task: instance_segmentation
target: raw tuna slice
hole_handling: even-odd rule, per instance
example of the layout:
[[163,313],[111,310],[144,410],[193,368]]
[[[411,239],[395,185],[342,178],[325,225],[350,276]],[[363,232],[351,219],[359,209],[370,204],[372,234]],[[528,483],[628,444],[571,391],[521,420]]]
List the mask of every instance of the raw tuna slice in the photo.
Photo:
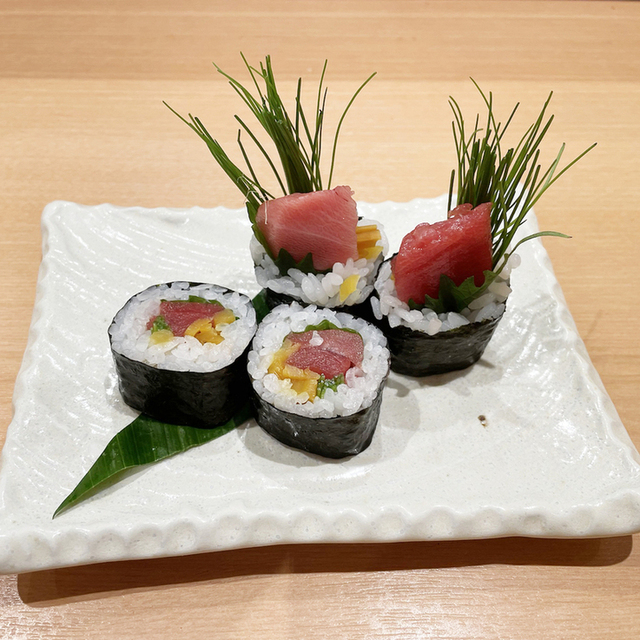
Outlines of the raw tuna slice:
[[287,359],[287,364],[302,369],[309,369],[319,374],[323,374],[326,379],[331,379],[341,374],[345,374],[353,366],[350,358],[331,351],[324,350],[318,347],[304,346]]
[[[360,366],[362,362],[364,349],[362,337],[358,333],[339,329],[328,329],[316,331],[309,331],[302,333],[292,333],[287,336],[288,340],[301,345],[300,349],[287,358],[287,364],[303,369],[309,369],[319,374],[324,374],[325,378],[330,379],[345,373],[353,366]],[[322,339],[320,344],[315,343]]]
[[458,215],[465,215],[469,213],[475,213],[480,212],[487,213],[490,215],[492,207],[492,202],[481,204],[474,208],[472,204],[468,203],[462,204],[455,207],[455,208],[448,212],[447,217],[449,219],[454,217]]
[[424,223],[419,225],[403,239],[397,256],[393,259],[392,268],[395,281],[397,298],[407,303],[411,298],[417,303],[422,303],[426,294],[437,299],[439,289],[440,275],[444,274],[450,277],[457,286],[472,275],[476,286],[481,286],[484,281],[484,271],[492,269],[491,203],[486,203],[474,208],[470,205],[460,205],[450,212],[450,217],[446,220],[432,224]]
[[[175,301],[162,301],[160,305],[160,311],[159,315],[163,316],[175,336],[183,336],[186,329],[195,321],[202,318],[211,318],[224,308],[220,304],[197,302]],[[153,323],[154,317],[149,323],[147,327],[148,329]]]
[[275,257],[283,247],[298,262],[311,252],[315,269],[321,271],[329,269],[337,262],[345,263],[349,258],[358,259],[356,230],[358,218],[356,204],[352,197],[353,191],[347,186],[339,186],[333,189],[301,194],[293,194],[265,202],[258,209],[256,222]]
[[339,354],[348,358],[353,365],[360,366],[362,362],[364,347],[362,337],[358,333],[347,331],[340,329],[326,329],[318,331],[309,331],[302,333],[292,333],[287,336],[290,341],[303,345],[307,345],[314,336],[319,336],[322,340],[322,344],[316,346],[315,349],[333,352]]

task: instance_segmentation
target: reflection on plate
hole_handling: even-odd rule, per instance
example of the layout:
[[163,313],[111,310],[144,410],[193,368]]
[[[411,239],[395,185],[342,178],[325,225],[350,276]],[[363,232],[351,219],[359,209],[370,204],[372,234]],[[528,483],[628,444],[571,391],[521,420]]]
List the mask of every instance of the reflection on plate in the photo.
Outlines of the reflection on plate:
[[[13,572],[112,560],[184,554],[278,543],[432,540],[506,536],[604,536],[640,531],[640,460],[586,354],[540,241],[532,241],[519,249],[523,262],[512,277],[514,289],[504,318],[481,361],[466,371],[417,380],[392,374],[385,390],[380,423],[371,447],[359,456],[333,463],[287,448],[270,438],[252,422],[220,439],[139,471],[53,520],[51,515],[116,432],[136,415],[119,398],[106,330],[114,314],[132,294],[152,284],[179,279],[217,283],[252,294],[257,293],[248,246],[251,231],[244,211],[222,209],[154,210],[54,202],[43,213],[44,251],[29,342],[15,390],[15,413],[3,451],[0,478],[0,571]],[[404,203],[360,204],[360,213],[382,221],[394,251],[404,233],[420,222],[444,217],[445,197]],[[522,234],[536,230],[532,215]]]

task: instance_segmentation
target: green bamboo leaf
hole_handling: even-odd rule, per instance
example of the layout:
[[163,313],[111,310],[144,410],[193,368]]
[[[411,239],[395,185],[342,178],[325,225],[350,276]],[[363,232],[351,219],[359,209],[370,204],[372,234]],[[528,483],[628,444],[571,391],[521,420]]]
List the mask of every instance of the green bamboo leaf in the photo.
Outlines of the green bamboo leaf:
[[208,429],[162,423],[144,414],[139,416],[114,436],[105,449],[79,483],[54,512],[53,518],[88,496],[116,483],[123,477],[125,471],[136,467],[153,463],[213,440],[233,430],[251,417],[251,410],[247,403],[229,422],[217,427]]
[[252,300],[253,305],[256,313],[256,321],[258,325],[270,311],[269,307],[267,303],[267,294],[266,289],[262,289]]
[[298,269],[304,273],[321,274],[328,273],[331,269],[323,270],[319,270],[314,267],[312,254],[308,253],[303,259],[298,262],[282,247],[274,261],[274,262],[283,276],[291,269]]

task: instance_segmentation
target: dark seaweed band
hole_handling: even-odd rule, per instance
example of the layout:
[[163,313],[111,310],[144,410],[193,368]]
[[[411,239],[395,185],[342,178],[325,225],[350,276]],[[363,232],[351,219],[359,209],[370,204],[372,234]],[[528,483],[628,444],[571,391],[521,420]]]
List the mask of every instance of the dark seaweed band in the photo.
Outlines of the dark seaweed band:
[[405,326],[390,327],[386,317],[378,323],[388,340],[391,353],[391,369],[397,373],[417,377],[446,373],[469,367],[481,358],[503,314],[494,319],[470,324],[436,334],[432,336],[420,331],[415,331]]
[[[109,338],[118,378],[120,392],[126,404],[137,410],[163,422],[196,427],[209,428],[223,424],[230,420],[245,403],[250,393],[250,385],[246,365],[250,343],[239,357],[232,363],[218,370],[206,372],[180,371],[159,368],[130,358],[113,350],[111,331],[109,329]],[[225,293],[233,293],[229,288],[214,285]],[[123,308],[127,306],[141,292],[132,297]],[[191,288],[204,283],[188,283]],[[147,291],[164,285],[152,285]],[[174,283],[166,283],[169,287]]]
[[[331,311],[341,312],[345,312],[357,317],[361,318],[373,324],[376,322],[372,312],[369,300],[370,296],[362,302],[352,305],[343,305],[332,308]],[[307,303],[296,297],[281,293],[276,292],[268,288],[264,289],[266,293],[265,300],[270,311],[281,304],[285,304],[289,305],[295,302],[304,307],[312,305],[319,306],[314,303]]]
[[247,348],[242,355],[229,365],[217,371],[203,372],[176,371],[157,368],[142,362],[136,361],[116,352],[113,354],[119,381],[119,390],[126,404],[139,411],[164,422],[195,427],[209,428],[223,424],[232,418],[245,402],[249,391],[249,381],[246,369]]
[[371,443],[379,417],[385,380],[380,385],[372,405],[349,416],[339,416],[331,418],[310,418],[277,409],[254,392],[254,398],[258,424],[262,429],[281,442],[292,447],[328,458],[338,459],[358,454],[366,449]]

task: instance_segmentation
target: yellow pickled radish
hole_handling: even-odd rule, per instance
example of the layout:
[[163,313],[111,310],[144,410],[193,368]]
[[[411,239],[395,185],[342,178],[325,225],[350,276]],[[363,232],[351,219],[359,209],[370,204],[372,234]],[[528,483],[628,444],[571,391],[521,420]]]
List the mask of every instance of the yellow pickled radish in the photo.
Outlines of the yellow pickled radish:
[[233,323],[236,319],[235,315],[231,309],[226,309],[226,308],[216,313],[213,317],[213,326],[217,329],[220,325]]
[[285,364],[282,371],[281,379],[289,379],[292,385],[292,389],[299,395],[303,393],[308,393],[309,401],[313,401],[317,394],[317,385],[320,375],[308,369],[303,370],[297,367],[291,365]]
[[220,344],[224,339],[216,329],[212,325],[212,320],[208,318],[200,318],[189,325],[189,326],[185,331],[185,336],[195,337],[201,344],[209,343]]
[[354,274],[347,277],[344,281],[340,287],[339,298],[341,303],[345,301],[351,293],[353,293],[357,288],[357,284],[360,278],[359,274]]
[[285,340],[282,347],[276,352],[274,354],[272,358],[272,362],[268,368],[268,373],[273,373],[283,380],[285,376],[282,375],[287,359],[300,348],[300,343],[294,343],[289,340]]
[[382,253],[383,247],[377,245],[369,247],[365,247],[359,250],[359,256],[368,260],[374,260]]
[[199,332],[195,337],[203,344],[208,343],[219,344],[224,341],[224,337],[218,332],[213,328],[209,331]]
[[366,225],[362,226],[358,226],[356,229],[356,236],[358,244],[364,244],[368,242],[372,242],[374,243],[381,239],[381,233],[376,225]]
[[282,347],[274,354],[271,365],[268,368],[268,373],[275,374],[280,380],[291,380],[292,388],[298,395],[307,393],[310,401],[314,400],[317,394],[317,385],[320,375],[308,369],[302,369],[285,363],[289,357],[302,346],[298,343],[294,343],[289,340],[285,340]]
[[381,233],[376,225],[366,225],[357,227],[356,232],[357,248],[359,257],[369,260],[377,258],[382,251],[382,247],[377,246],[377,242],[381,240]]
[[287,378],[293,380],[300,380],[313,379],[318,380],[321,375],[309,369],[301,369],[297,367],[287,364],[286,363],[282,370],[282,379]]
[[162,329],[152,333],[149,340],[149,344],[152,345],[164,344],[170,341],[175,337],[172,331],[167,329]]
[[299,396],[303,393],[307,393],[309,401],[313,402],[315,400],[317,393],[317,380],[312,378],[306,378],[302,379],[292,379],[292,388]]

